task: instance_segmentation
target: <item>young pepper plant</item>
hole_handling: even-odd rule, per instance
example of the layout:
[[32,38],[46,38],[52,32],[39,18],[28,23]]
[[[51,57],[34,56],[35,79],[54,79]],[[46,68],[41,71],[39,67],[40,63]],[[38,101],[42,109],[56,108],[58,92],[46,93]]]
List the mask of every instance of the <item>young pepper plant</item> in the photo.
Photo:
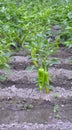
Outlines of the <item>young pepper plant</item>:
[[50,77],[49,70],[50,64],[51,66],[54,62],[54,59],[51,59],[50,56],[51,55],[55,54],[58,49],[59,45],[58,47],[60,41],[60,37],[58,37],[54,43],[49,43],[45,36],[41,35],[40,36],[39,35],[35,41],[37,41],[38,44],[34,44],[32,48],[31,53],[32,60],[35,66],[37,67],[38,71],[38,81],[39,89],[41,92],[44,88],[47,94],[49,92],[51,88],[50,87]]
[[49,43],[48,39],[46,39],[46,36],[41,33],[40,35],[38,34],[39,35],[35,35],[34,41],[29,45],[30,44],[26,45],[30,50],[31,52],[31,56],[33,63],[37,69],[38,71],[38,84],[40,92],[41,92],[44,88],[47,94],[50,90],[51,89],[50,84],[50,77],[49,70],[50,64],[51,66],[54,62],[54,59],[53,61],[51,57],[50,59],[50,55],[54,54],[58,50],[58,46],[60,39],[58,36],[57,40],[53,43]]

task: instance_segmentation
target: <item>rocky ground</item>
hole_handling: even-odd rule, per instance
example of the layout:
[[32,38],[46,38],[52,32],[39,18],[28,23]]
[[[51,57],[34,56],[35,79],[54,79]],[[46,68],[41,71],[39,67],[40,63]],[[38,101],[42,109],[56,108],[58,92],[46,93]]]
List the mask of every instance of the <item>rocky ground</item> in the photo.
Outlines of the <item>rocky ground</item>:
[[22,51],[17,53],[13,53],[13,56],[12,56],[10,61],[11,69],[8,74],[5,70],[0,70],[0,75],[5,75],[6,79],[6,80],[2,82],[1,80],[0,85],[0,130],[72,130],[72,49],[68,49],[65,47],[61,47],[59,51],[56,55],[51,56],[51,58],[58,58],[59,62],[54,65],[51,66],[49,70],[49,72],[52,77],[51,84],[53,89],[50,93],[46,94],[44,90],[40,93],[39,90],[37,82],[37,71],[38,70],[34,69],[32,71],[28,68],[32,66],[32,61],[30,60],[29,53],[25,51]]

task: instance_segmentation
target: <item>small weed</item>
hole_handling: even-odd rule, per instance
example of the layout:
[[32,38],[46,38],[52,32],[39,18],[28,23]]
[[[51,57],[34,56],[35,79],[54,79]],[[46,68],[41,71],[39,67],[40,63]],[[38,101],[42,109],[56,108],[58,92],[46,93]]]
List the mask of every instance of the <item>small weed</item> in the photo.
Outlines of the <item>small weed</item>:
[[28,66],[26,69],[26,70],[31,71],[33,71],[35,68],[35,66],[31,65],[33,66]]
[[0,75],[0,81],[3,82],[6,80],[6,77],[2,75]]
[[53,110],[55,114],[55,118],[60,119],[61,117],[58,113],[59,109],[59,105],[55,105]]
[[55,93],[54,96],[55,98],[59,98],[60,97],[58,93]]
[[59,109],[59,107],[60,106],[56,105],[54,107],[54,111],[53,109],[54,113],[57,113]]
[[28,110],[33,108],[33,105],[32,104],[28,104],[28,103],[24,105],[24,109],[27,110]]
[[58,113],[57,115],[56,113],[55,118],[60,119],[61,117]]

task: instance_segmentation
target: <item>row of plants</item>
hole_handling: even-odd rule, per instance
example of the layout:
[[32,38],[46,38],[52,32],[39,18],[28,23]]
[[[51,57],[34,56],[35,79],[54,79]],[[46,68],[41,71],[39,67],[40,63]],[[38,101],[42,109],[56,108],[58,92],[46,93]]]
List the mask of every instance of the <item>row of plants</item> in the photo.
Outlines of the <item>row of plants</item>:
[[[64,0],[65,1],[59,0],[56,1],[52,0],[48,0],[50,1],[44,0],[35,0],[37,1],[31,0],[1,0],[0,5],[0,24],[1,28],[0,39],[1,42],[0,47],[0,68],[8,67],[9,57],[10,57],[12,52],[11,50],[11,46],[15,47],[16,51],[17,50],[21,47],[22,48],[28,48],[31,52],[32,61],[37,68],[38,70],[38,80],[40,91],[45,87],[47,93],[49,91],[50,81],[50,77],[48,73],[49,66],[53,63],[55,62],[51,60],[49,56],[55,53],[60,43],[61,42],[69,47],[72,47],[72,36],[71,38],[72,32],[72,2],[69,0],[70,1]],[[52,35],[54,35],[52,31],[52,27],[53,25],[57,25],[61,27],[61,31],[57,34],[56,33],[56,37]],[[50,40],[50,37],[55,37],[54,41],[51,44]]]

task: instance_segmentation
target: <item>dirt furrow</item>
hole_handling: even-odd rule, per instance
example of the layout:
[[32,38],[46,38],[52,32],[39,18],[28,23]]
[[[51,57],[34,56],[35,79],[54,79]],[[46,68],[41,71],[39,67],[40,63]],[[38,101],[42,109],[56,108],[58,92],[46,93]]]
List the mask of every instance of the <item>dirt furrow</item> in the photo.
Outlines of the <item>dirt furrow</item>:
[[16,122],[14,123],[8,124],[4,125],[6,124],[0,125],[0,130],[72,130],[72,123],[68,122],[56,121],[53,123],[43,125],[45,124],[40,124],[34,123],[36,124],[29,123],[25,123],[21,124]]
[[40,93],[38,88],[33,88],[35,89],[30,88],[26,88],[24,89],[20,88],[16,88],[14,84],[13,86],[7,88],[1,89],[0,90],[0,99],[10,98],[17,97],[25,99],[28,98],[34,99],[38,99],[39,100],[40,99],[48,101],[52,101],[51,100],[55,98],[53,97],[57,97],[54,95],[58,95],[58,98],[66,98],[67,100],[68,97],[72,97],[72,90],[66,90],[63,88],[57,87],[52,89],[54,90],[52,91],[51,92],[47,94],[44,92],[42,92]]
[[[32,61],[29,56],[23,57],[25,56],[12,56],[10,62],[11,68],[13,69],[19,70],[22,69],[20,70],[25,69],[29,66],[32,66],[33,65]],[[72,69],[72,63],[70,61],[72,58],[70,57],[65,59],[64,57],[64,59],[62,58],[51,57],[49,58],[55,60],[54,63],[55,64],[51,66],[55,66],[57,68],[61,68],[70,69],[68,70]]]
[[[23,70],[18,71],[14,70],[10,71],[13,72],[9,75],[5,73],[5,71],[0,70],[0,73],[1,75],[4,74],[7,76],[7,80],[10,80],[14,82],[18,82],[19,81],[20,83],[20,80],[24,80],[22,81],[26,80],[27,77],[27,79],[26,83],[28,80],[32,80],[33,78],[37,78],[37,72],[36,71],[32,71],[31,73],[31,71]],[[72,80],[72,71],[71,70],[61,69],[50,68],[49,71],[50,75],[53,76],[54,79],[56,77],[57,79],[57,76],[61,78],[65,77],[69,80]]]
[[[7,86],[15,84],[17,84],[17,86],[26,88],[27,87],[34,88],[32,87],[37,87],[38,86],[37,83],[37,79],[38,75],[37,77],[37,71],[36,70],[34,71],[21,70],[19,71],[13,70],[12,69],[11,74],[8,74],[4,71],[0,70],[0,74],[3,75],[7,76],[6,77],[6,81],[1,84],[5,84],[4,86],[5,88],[5,85]],[[50,68],[49,71],[49,72],[51,76],[51,84],[54,86],[58,86],[62,87],[66,89],[70,89],[72,86],[72,71],[71,70],[61,69]]]

